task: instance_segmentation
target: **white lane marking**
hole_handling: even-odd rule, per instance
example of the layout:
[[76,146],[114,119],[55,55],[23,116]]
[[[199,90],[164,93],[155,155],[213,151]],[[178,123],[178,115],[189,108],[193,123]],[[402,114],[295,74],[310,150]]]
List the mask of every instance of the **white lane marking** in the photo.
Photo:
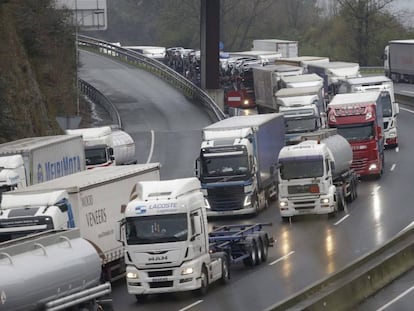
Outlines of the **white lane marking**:
[[414,111],[413,110],[401,107],[400,106],[400,110],[401,110],[412,113],[414,114]]
[[348,213],[347,215],[346,215],[342,218],[333,224],[336,226],[338,225],[350,216]]
[[396,165],[397,164],[393,164],[390,169],[390,171],[393,171],[395,169]]
[[151,130],[151,146],[149,155],[146,163],[152,163],[150,162],[153,154],[155,141],[155,134],[153,130]]
[[399,152],[399,148],[398,146],[395,148],[395,152],[399,153],[397,152]]
[[269,264],[269,265],[273,265],[285,259],[291,255],[295,253],[295,251],[292,251],[287,254],[274,261],[270,263]]
[[195,302],[194,303],[187,306],[179,310],[180,311],[184,311],[189,309],[196,305],[201,304],[199,303],[203,302],[203,300],[199,300]]
[[412,287],[408,289],[386,304],[384,305],[380,308],[375,311],[382,311],[389,307],[391,305],[398,300],[406,295],[413,290],[414,290],[414,286],[412,286]]

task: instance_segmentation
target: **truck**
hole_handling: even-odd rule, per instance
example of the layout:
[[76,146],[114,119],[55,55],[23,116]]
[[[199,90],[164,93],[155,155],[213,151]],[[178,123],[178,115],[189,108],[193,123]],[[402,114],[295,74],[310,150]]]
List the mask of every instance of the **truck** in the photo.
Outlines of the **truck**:
[[298,56],[298,41],[287,40],[275,39],[255,39],[252,43],[252,49],[253,51],[257,50],[262,51],[271,51],[279,53],[285,58],[296,57]]
[[[8,186],[15,187],[14,184],[18,187],[23,187],[36,184],[85,170],[85,157],[82,139],[81,135],[75,135],[71,136],[65,135],[57,135],[53,136],[42,136],[25,138],[0,144],[0,166],[6,176],[13,177],[7,182],[12,184]],[[9,187],[5,185],[6,190]]]
[[283,113],[271,113],[269,114],[261,114],[230,117],[207,126],[202,131],[202,140],[199,157],[195,163],[195,173],[200,180],[202,189],[208,205],[207,213],[208,217],[235,215],[257,215],[259,211],[267,207],[270,200],[277,198],[277,177],[276,166],[278,153],[284,145],[285,135]]
[[390,78],[393,82],[400,83],[398,82],[414,83],[414,39],[409,39],[405,40],[390,40],[384,50],[384,67],[385,75]]
[[101,127],[70,129],[66,130],[66,134],[71,135],[81,135],[83,139],[85,154],[86,168],[91,169],[97,167],[128,164],[136,164],[135,153],[135,143],[130,135],[119,128],[110,126],[101,126]]
[[383,110],[382,106],[383,102],[390,95],[385,91],[370,91],[362,93],[356,93],[336,94],[328,105],[328,127],[337,129],[338,133],[344,137],[350,142],[353,152],[353,161],[351,166],[357,174],[363,177],[372,177],[381,178],[384,167],[384,133]]
[[281,150],[278,159],[279,194],[278,199],[280,214],[283,221],[290,221],[292,216],[311,214],[323,214],[333,216],[339,211],[345,209],[347,202],[351,202],[357,198],[358,175],[351,167],[353,157],[351,145],[345,138],[337,133],[336,129],[323,129],[316,132],[302,135],[302,141],[296,145],[286,146]]
[[14,190],[18,188],[22,188],[27,186],[25,174],[25,170],[23,158],[21,155],[13,155],[9,156],[4,156],[0,157],[0,203],[1,201],[1,197],[2,193],[7,191]]
[[327,57],[311,56],[299,56],[295,57],[283,57],[276,59],[274,63],[277,64],[284,64],[303,67],[305,74],[307,71],[307,65],[310,63],[315,63],[313,62],[320,63],[327,63],[331,60]]
[[319,86],[321,89],[321,97],[322,99],[324,95],[323,92],[323,80],[319,75],[315,74],[308,74],[304,73],[306,74],[287,76],[282,76],[280,79],[281,88],[285,88],[306,87]]
[[322,77],[324,81],[325,101],[328,103],[334,95],[338,94],[339,80],[346,78],[361,77],[360,71],[360,67],[358,63],[337,61],[331,61],[329,62],[319,62],[309,63],[307,66],[307,73],[313,73],[317,74]]
[[388,95],[384,95],[382,106],[383,110],[384,132],[385,139],[384,144],[385,148],[398,146],[397,116],[399,113],[399,104],[395,100],[393,81],[385,76],[364,76],[366,77],[354,78],[350,78],[341,80],[339,88],[339,93],[351,93],[371,91],[387,91]]
[[273,63],[278,59],[282,57],[282,54],[278,52],[272,51],[248,50],[250,51],[229,52],[228,53],[229,57],[253,57],[264,62],[262,63],[265,64]]
[[134,190],[137,182],[143,180],[159,180],[159,163],[151,163],[123,166],[114,166],[84,171],[18,190],[5,193],[0,206],[0,241],[6,241],[48,230],[59,230],[76,227],[80,229],[81,237],[93,243],[102,260],[102,265],[106,280],[110,280],[122,274],[123,268],[123,245],[116,240],[114,235],[116,222],[121,219],[122,207],[129,202],[130,196],[134,194]]
[[253,82],[254,88],[255,100],[259,113],[277,112],[277,107],[276,100],[273,94],[278,90],[282,88],[281,81],[282,77],[290,76],[294,76],[303,74],[303,67],[287,65],[281,64],[283,65],[275,65],[257,66],[253,67]]
[[326,127],[326,120],[325,105],[321,90],[322,90],[321,86],[316,86],[312,87],[305,87],[283,88],[279,90],[275,93],[278,109],[278,111],[284,115],[285,125],[285,144],[289,145],[296,143],[301,134],[307,132],[312,132],[322,128]]
[[272,224],[266,223],[221,225],[208,232],[208,227],[205,200],[201,188],[200,181],[194,177],[168,180],[139,182],[137,186],[137,197],[128,203],[123,217],[116,232],[118,239],[124,243],[126,256],[126,283],[128,293],[134,295],[138,301],[142,301],[150,294],[192,291],[202,295],[206,293],[209,285],[215,282],[226,283],[230,281],[232,265],[242,263],[247,266],[252,267],[266,261],[268,256],[268,247],[273,245],[273,239],[263,228]]
[[111,283],[101,281],[101,260],[97,251],[90,242],[80,237],[79,229],[52,230],[6,242],[0,243],[0,288],[1,296],[0,311],[55,310],[77,310],[90,311],[110,309],[112,304],[109,295],[111,291]]

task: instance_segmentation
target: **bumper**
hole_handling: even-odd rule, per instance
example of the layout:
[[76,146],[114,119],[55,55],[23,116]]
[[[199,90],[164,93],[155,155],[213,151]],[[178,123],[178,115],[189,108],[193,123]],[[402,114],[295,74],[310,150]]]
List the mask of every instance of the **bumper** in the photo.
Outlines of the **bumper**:
[[394,138],[386,138],[385,142],[385,146],[394,146],[398,145],[398,141],[397,137],[392,137]]
[[139,278],[133,279],[126,277],[127,286],[127,290],[129,294],[137,295],[148,294],[164,293],[184,291],[189,291],[197,289],[201,287],[201,279],[196,275],[199,275],[195,273],[191,275],[180,275],[181,268],[179,269],[176,268],[172,270],[172,275],[168,276],[156,277],[149,277],[147,271],[140,270],[140,271],[133,267],[127,267],[127,275],[128,271],[136,273],[139,275]]
[[[298,215],[315,214],[327,214],[332,213],[335,209],[335,204],[332,197],[329,201],[329,203],[321,203],[321,198],[317,197],[318,198],[307,198],[301,197],[303,198],[295,198],[293,199],[279,198],[279,209],[281,217],[290,217]],[[283,201],[286,205],[281,206]]]

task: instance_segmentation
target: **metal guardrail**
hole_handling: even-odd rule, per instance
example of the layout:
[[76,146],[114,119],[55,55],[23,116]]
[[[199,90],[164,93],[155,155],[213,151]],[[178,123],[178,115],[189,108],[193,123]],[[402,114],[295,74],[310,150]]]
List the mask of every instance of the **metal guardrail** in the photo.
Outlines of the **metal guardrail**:
[[97,89],[82,79],[78,79],[78,87],[81,93],[87,97],[94,103],[100,106],[105,109],[108,113],[112,120],[112,124],[116,125],[120,128],[122,128],[122,122],[118,111],[112,102],[104,95]]
[[324,279],[317,282],[277,304],[265,309],[265,311],[315,310],[344,311],[352,309],[364,300],[400,276],[414,267],[414,227],[407,229],[400,233],[390,240],[383,246],[358,259],[341,270]]
[[188,98],[196,102],[201,104],[213,113],[214,117],[218,120],[222,120],[226,117],[224,113],[210,96],[200,88],[190,81],[166,65],[156,60],[144,56],[134,51],[120,47],[105,41],[82,35],[78,35],[77,38],[78,45],[80,48],[91,49],[108,56],[117,58],[122,61],[135,65],[140,68],[152,73],[156,75],[183,93]]

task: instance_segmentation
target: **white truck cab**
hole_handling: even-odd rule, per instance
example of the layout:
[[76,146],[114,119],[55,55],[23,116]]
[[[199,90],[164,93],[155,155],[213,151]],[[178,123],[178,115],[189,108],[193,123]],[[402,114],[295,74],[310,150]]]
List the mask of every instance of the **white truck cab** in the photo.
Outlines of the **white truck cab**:
[[222,259],[213,260],[209,253],[207,226],[204,197],[200,189],[200,183],[197,178],[187,178],[180,181],[175,180],[169,181],[137,183],[137,197],[129,202],[125,210],[121,240],[125,242],[125,255],[127,288],[129,293],[141,298],[145,294],[194,290],[205,286],[207,272],[210,283],[222,276]]
[[272,245],[272,240],[262,228],[265,224],[247,224],[223,226],[215,228],[212,232],[208,232],[206,209],[206,203],[201,188],[200,182],[196,177],[171,180],[138,182],[134,194],[124,210],[124,216],[116,230],[116,238],[124,244],[125,256],[127,289],[129,294],[135,295],[138,301],[145,298],[147,294],[187,291],[195,291],[201,294],[205,293],[209,284],[218,280],[226,284],[230,278],[230,271],[229,267],[231,263],[241,262],[249,266],[254,266],[266,261],[268,252],[267,248]]
[[13,193],[7,193],[3,194],[0,212],[0,241],[5,241],[35,233],[50,230],[59,230],[63,229],[74,228],[74,224],[72,207],[68,200],[69,195],[66,190],[57,190],[55,191],[47,191],[34,193],[26,192],[17,195]]

